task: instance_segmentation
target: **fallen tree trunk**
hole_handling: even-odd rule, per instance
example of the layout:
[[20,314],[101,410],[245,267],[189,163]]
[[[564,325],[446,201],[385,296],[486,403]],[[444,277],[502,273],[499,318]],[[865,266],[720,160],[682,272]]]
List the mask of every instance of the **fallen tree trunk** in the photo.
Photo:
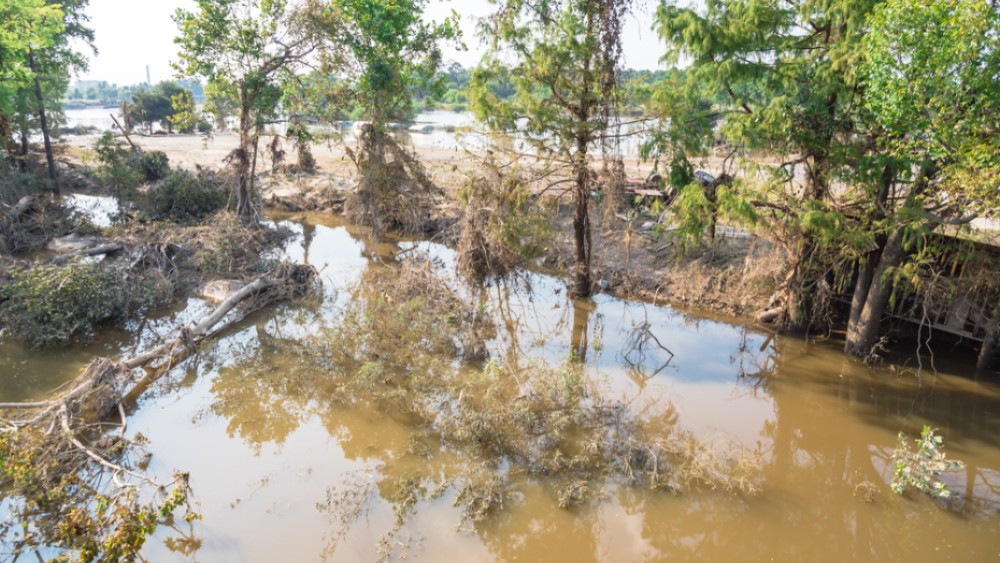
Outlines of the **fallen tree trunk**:
[[60,255],[53,258],[52,263],[59,265],[64,264],[77,257],[89,257],[116,253],[124,250],[124,245],[120,243],[109,243],[89,248],[80,249],[69,253]]
[[[272,272],[259,278],[233,294],[202,320],[177,329],[177,336],[139,355],[118,361],[100,357],[93,360],[71,386],[58,397],[44,402],[19,404],[15,403],[0,404],[0,409],[39,410],[30,418],[12,421],[15,426],[44,424],[65,408],[76,417],[89,421],[101,420],[112,414],[124,398],[136,396],[161,374],[195,352],[199,343],[234,323],[241,317],[230,319],[228,323],[219,324],[241,305],[244,315],[280,300],[306,295],[314,286],[317,274],[312,267],[282,263]],[[155,373],[135,381],[130,377],[133,370],[149,365],[157,360],[161,360]]]
[[756,318],[757,321],[764,324],[771,324],[776,322],[784,316],[786,310],[782,307],[778,307],[759,312]]
[[36,197],[29,195],[21,198],[14,207],[10,216],[12,221],[17,221],[23,215],[36,208]]

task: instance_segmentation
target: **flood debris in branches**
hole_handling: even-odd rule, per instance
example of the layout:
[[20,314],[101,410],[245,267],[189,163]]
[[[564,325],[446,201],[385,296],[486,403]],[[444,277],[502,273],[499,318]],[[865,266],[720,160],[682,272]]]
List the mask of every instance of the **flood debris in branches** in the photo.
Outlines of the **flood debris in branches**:
[[679,427],[673,408],[657,408],[657,415],[640,415],[576,361],[555,367],[538,363],[516,365],[493,357],[484,362],[478,350],[486,347],[490,317],[457,298],[456,290],[426,262],[405,261],[398,266],[389,266],[361,280],[341,325],[313,338],[299,348],[304,360],[328,371],[330,394],[347,403],[374,408],[425,430],[474,466],[488,469],[488,474],[461,482],[459,500],[467,517],[475,522],[502,508],[513,474],[544,478],[561,506],[568,507],[595,499],[609,484],[624,483],[680,493],[693,489],[710,489],[743,496],[759,493],[761,478],[758,454],[726,444],[700,440]]
[[458,272],[470,281],[480,282],[493,278],[503,278],[523,268],[543,254],[550,235],[551,224],[536,196],[530,190],[532,179],[528,177],[528,171],[521,168],[516,156],[511,162],[503,163],[492,152],[481,160],[482,173],[469,179],[459,198],[464,204],[464,213],[459,225],[460,232],[457,246]]
[[361,130],[359,151],[344,147],[347,154],[358,169],[359,177],[357,189],[347,200],[345,206],[346,217],[352,222],[369,227],[377,234],[393,231],[408,234],[424,233],[429,217],[429,211],[442,195],[441,190],[433,183],[416,156],[403,147],[383,129],[379,129],[367,123]]

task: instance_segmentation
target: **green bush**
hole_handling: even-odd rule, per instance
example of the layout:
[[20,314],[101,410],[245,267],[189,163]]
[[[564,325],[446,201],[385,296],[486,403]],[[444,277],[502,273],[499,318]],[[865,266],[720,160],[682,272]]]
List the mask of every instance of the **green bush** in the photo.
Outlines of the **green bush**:
[[99,164],[96,172],[99,179],[113,189],[120,198],[129,199],[134,195],[135,189],[140,183],[157,181],[166,178],[170,171],[169,159],[166,154],[160,151],[141,152],[133,149],[107,132],[94,144]]
[[60,267],[53,265],[37,265],[29,269],[17,268],[7,273],[10,279],[0,287],[0,326],[6,327],[20,339],[36,347],[69,341],[74,338],[86,340],[92,337],[94,326],[101,322],[124,320],[152,306],[166,302],[174,288],[167,279],[153,272],[136,275],[127,271],[126,265],[83,262]]
[[227,192],[218,186],[214,174],[207,170],[199,168],[196,174],[186,170],[178,169],[172,170],[160,185],[149,191],[147,202],[147,214],[154,220],[171,220],[179,222],[195,222],[224,207],[227,202]]
[[80,263],[61,268],[54,266],[37,266],[31,269],[13,271],[13,281],[0,288],[0,322],[21,338],[36,347],[66,341],[74,337],[90,338],[94,324],[121,315],[125,309],[128,298],[120,275],[113,269],[90,263]]
[[98,166],[95,171],[95,175],[99,181],[109,188],[121,204],[134,196],[137,187],[143,179],[144,173],[134,164],[134,151],[127,145],[114,137],[111,133],[107,131],[96,143],[94,147],[97,154]]
[[161,151],[149,151],[145,152],[132,152],[132,164],[139,169],[142,174],[143,178],[146,182],[154,182],[166,178],[171,171],[167,155]]

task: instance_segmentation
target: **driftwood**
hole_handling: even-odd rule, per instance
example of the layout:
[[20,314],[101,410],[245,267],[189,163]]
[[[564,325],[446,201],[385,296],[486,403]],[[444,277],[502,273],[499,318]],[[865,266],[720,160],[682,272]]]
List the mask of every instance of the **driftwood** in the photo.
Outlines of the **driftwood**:
[[785,309],[782,307],[778,307],[759,312],[756,318],[758,322],[766,324],[771,324],[776,322],[785,315]]
[[120,243],[108,243],[93,247],[80,249],[69,253],[60,255],[53,258],[52,263],[59,265],[64,264],[77,257],[90,257],[102,255],[113,254],[124,250],[124,245]]
[[[195,353],[200,342],[216,334],[242,317],[230,318],[228,323],[221,323],[239,306],[245,314],[280,300],[304,295],[314,287],[317,274],[312,267],[282,263],[271,273],[260,277],[240,290],[234,293],[202,320],[176,329],[178,335],[139,355],[117,361],[101,357],[94,359],[70,386],[57,397],[48,401],[28,403],[0,403],[0,409],[34,410],[33,417],[10,421],[7,426],[44,425],[65,412],[88,421],[105,419],[115,412],[125,397],[135,397],[160,375],[179,362]],[[131,377],[132,371],[158,361],[160,369],[136,381]]]
[[11,221],[17,221],[22,216],[36,208],[36,201],[35,196],[29,195],[21,198],[14,207],[10,215]]

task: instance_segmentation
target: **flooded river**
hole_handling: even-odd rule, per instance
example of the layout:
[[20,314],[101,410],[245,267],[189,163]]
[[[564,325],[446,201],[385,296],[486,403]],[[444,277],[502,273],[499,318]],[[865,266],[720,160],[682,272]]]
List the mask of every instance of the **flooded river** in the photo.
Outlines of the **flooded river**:
[[[397,259],[424,253],[450,272],[455,258],[449,249],[429,242],[366,243],[360,232],[324,215],[279,219],[296,234],[280,253],[284,259],[315,265],[324,283],[322,298],[255,313],[153,386],[132,409],[127,433],[148,437],[152,472],[166,479],[176,468],[188,472],[201,520],[162,527],[143,551],[148,561],[368,561],[382,558],[430,561],[626,561],[685,559],[708,561],[998,561],[1000,551],[1000,386],[961,376],[962,366],[918,372],[912,362],[871,370],[843,357],[837,343],[803,341],[717,318],[601,295],[583,302],[567,298],[562,281],[542,274],[529,274],[527,282],[492,285],[480,291],[458,288],[496,327],[487,343],[490,358],[526,370],[535,362],[559,367],[575,356],[587,375],[637,419],[664,419],[708,444],[744,451],[760,464],[760,494],[740,495],[702,487],[679,494],[609,479],[601,491],[571,508],[559,508],[559,494],[567,477],[526,471],[511,461],[485,469],[505,474],[501,505],[482,520],[463,519],[462,483],[485,470],[465,449],[454,447],[399,413],[345,400],[343,387],[328,385],[328,368],[303,360],[302,341],[342,322],[360,280],[381,276]],[[7,343],[0,350],[0,400],[35,399],[73,374],[90,356],[143,347],[175,323],[199,315],[208,305],[196,299],[128,331],[107,332],[90,345],[37,355]],[[892,495],[890,455],[901,430],[915,437],[924,424],[939,428],[949,457],[965,461],[966,468],[943,478],[956,496],[949,502]]]

